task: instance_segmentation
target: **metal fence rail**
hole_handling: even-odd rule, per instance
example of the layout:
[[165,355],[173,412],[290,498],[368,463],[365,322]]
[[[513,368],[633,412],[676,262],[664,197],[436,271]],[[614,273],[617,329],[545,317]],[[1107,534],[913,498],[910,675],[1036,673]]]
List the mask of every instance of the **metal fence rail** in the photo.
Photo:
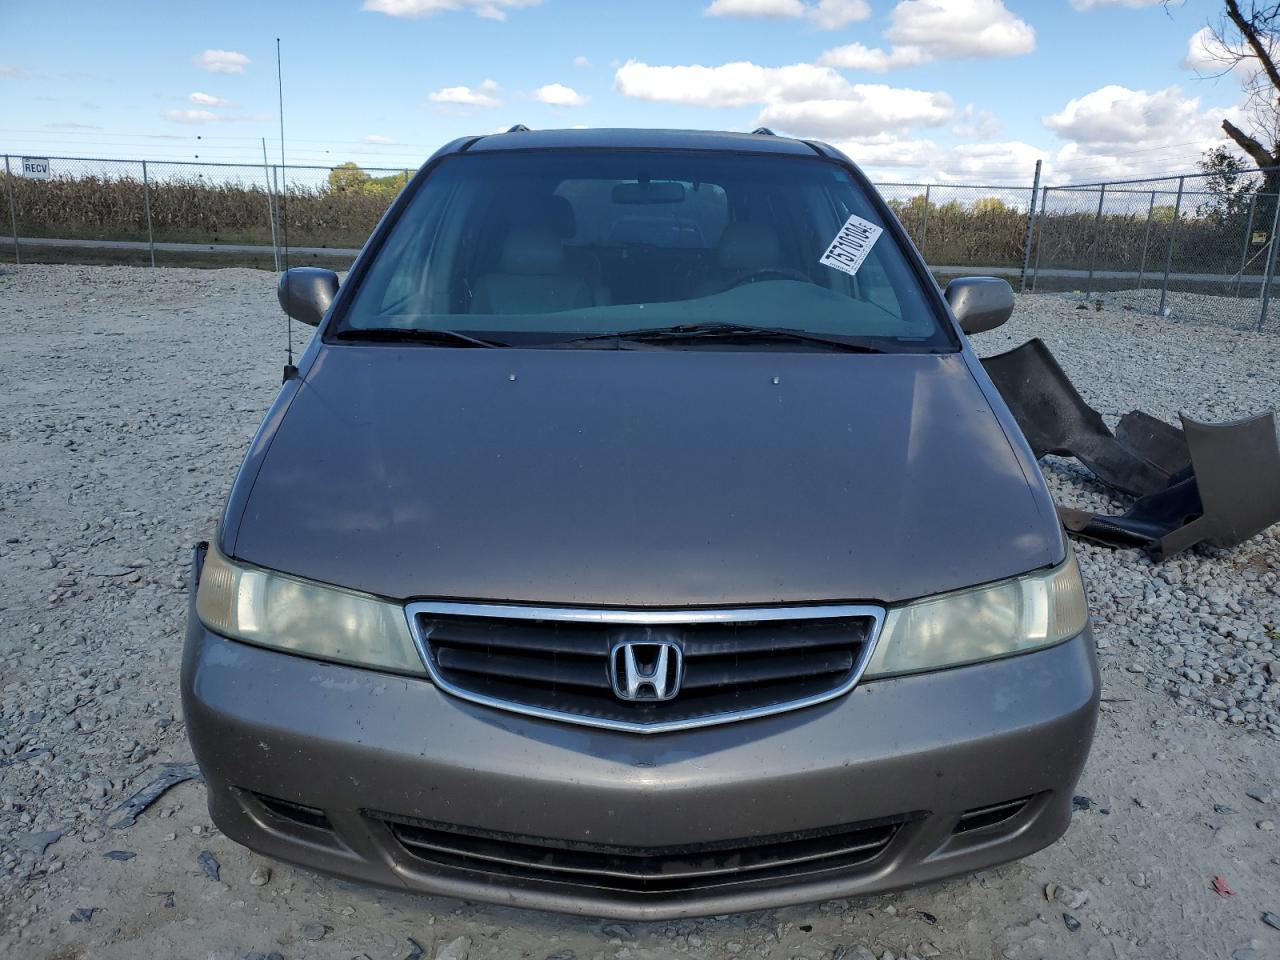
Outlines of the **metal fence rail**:
[[[1208,294],[1256,302],[1256,328],[1267,327],[1276,271],[1276,235],[1280,222],[1280,170],[1228,176],[1196,174],[1158,179],[1041,187],[1038,163],[1029,185],[875,184],[939,278],[967,272],[1001,275],[1027,291],[1074,290],[1086,301],[1101,293],[1129,290],[1152,312],[1168,315],[1182,294]],[[279,240],[286,222],[291,250],[309,262],[349,262],[413,171],[403,168],[368,168],[270,164],[244,164],[51,157],[45,179],[23,174],[20,157],[6,154],[3,177],[12,258],[72,259],[77,262],[198,263],[229,257],[263,267],[280,267]]]

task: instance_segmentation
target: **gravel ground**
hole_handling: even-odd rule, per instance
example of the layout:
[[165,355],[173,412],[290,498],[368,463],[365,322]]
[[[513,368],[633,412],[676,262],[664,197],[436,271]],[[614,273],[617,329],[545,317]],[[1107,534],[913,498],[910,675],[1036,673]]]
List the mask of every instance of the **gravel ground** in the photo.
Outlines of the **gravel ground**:
[[[380,891],[315,875],[250,854],[211,828],[198,782],[176,786],[128,828],[107,827],[105,815],[155,776],[163,762],[189,762],[176,689],[190,545],[211,534],[237,462],[278,386],[283,334],[269,274],[255,271],[32,266],[0,271],[0,321],[7,333],[0,363],[0,881],[0,957],[363,958],[603,958],[714,957],[845,958],[1280,957],[1280,933],[1261,918],[1280,913],[1280,750],[1277,542],[1273,531],[1231,551],[1198,550],[1155,567],[1140,553],[1078,546],[1092,595],[1107,700],[1073,824],[1065,840],[1026,860],[970,877],[891,895],[735,916],[656,924],[617,924]],[[1023,297],[1012,323],[977,340],[982,353],[999,352],[1037,334],[1045,339],[1084,394],[1111,422],[1135,406],[1159,416],[1222,420],[1280,406],[1280,339],[1229,329],[1239,305],[1179,294],[1172,322],[1141,314],[1127,295],[1109,295],[1100,311],[1064,296]],[[1070,460],[1044,464],[1056,495],[1097,508],[1124,507]],[[1231,896],[1214,893],[1215,876],[1225,877]]]

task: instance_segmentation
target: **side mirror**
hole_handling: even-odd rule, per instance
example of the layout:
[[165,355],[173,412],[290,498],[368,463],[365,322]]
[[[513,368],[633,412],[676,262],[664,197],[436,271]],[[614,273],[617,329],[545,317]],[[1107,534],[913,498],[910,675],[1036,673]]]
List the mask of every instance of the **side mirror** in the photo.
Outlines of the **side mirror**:
[[1015,307],[1014,295],[1010,284],[1002,279],[987,277],[956,278],[947,284],[944,294],[963,332],[970,335],[987,331],[999,327],[1009,319]]
[[277,293],[279,302],[289,316],[310,326],[318,326],[333,301],[339,286],[338,276],[334,271],[313,267],[295,267],[283,272],[280,276]]

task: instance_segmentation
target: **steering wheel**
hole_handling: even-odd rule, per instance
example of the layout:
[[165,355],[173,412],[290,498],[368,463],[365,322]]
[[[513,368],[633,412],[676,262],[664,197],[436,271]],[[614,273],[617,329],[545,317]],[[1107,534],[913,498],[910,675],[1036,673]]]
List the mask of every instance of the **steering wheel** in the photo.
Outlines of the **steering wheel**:
[[786,279],[797,280],[808,283],[813,281],[811,277],[799,270],[781,267],[764,267],[745,272],[730,281],[727,289],[732,289],[748,283],[752,283],[765,279]]

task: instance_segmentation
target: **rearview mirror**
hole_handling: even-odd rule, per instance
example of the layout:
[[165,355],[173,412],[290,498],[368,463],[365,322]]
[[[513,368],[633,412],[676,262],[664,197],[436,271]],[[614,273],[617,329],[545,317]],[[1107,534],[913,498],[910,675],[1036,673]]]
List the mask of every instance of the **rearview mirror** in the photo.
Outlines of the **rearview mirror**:
[[318,326],[336,295],[339,285],[338,275],[332,270],[313,267],[291,268],[280,275],[277,293],[279,302],[289,316],[310,326]]
[[672,181],[639,181],[617,183],[612,190],[612,203],[617,204],[670,204],[683,202],[685,198],[685,187],[683,183]]
[[1015,307],[1015,300],[1011,286],[1005,280],[991,277],[966,277],[953,280],[947,285],[944,295],[964,333],[970,335],[987,331],[999,327],[1009,319]]

